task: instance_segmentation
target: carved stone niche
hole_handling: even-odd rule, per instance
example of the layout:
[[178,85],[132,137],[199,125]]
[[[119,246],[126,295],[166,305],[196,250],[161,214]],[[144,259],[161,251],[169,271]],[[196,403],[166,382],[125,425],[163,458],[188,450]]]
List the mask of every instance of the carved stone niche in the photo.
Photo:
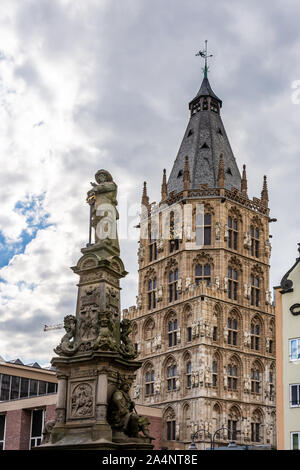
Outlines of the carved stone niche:
[[95,381],[89,380],[84,381],[69,382],[69,392],[70,400],[68,401],[67,420],[77,420],[91,418],[95,416]]

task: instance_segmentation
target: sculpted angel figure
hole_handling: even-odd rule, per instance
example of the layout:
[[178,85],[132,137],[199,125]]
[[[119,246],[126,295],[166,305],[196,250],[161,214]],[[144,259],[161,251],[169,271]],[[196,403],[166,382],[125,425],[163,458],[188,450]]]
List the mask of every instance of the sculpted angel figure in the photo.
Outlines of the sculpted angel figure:
[[54,349],[54,352],[59,355],[67,355],[69,356],[74,354],[76,350],[75,344],[76,324],[77,321],[75,316],[71,315],[67,315],[64,319],[64,327],[66,331],[66,333],[61,340],[60,344]]

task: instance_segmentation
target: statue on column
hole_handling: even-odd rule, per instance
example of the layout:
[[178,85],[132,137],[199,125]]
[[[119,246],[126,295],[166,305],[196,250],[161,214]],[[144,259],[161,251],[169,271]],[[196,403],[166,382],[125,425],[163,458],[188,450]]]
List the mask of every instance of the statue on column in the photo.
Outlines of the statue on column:
[[111,175],[108,171],[102,169],[97,171],[95,178],[97,184],[92,182],[91,184],[93,188],[87,193],[87,202],[92,206],[91,217],[91,225],[95,231],[95,244],[100,244],[110,249],[119,257],[120,250],[117,232],[117,220],[120,218],[116,207],[117,203],[116,194],[117,196],[117,187]]

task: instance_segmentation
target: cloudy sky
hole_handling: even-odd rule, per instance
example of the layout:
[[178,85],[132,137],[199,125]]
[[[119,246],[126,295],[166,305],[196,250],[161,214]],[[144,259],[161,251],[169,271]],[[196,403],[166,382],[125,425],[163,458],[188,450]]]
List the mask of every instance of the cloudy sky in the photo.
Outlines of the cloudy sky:
[[76,263],[88,236],[88,209],[84,198],[98,168],[108,168],[119,187],[119,201],[123,223],[121,244],[122,254],[129,275],[122,283],[122,308],[135,304],[137,272],[135,221],[143,183],[147,179],[151,201],[159,200],[162,169],[170,171],[189,118],[188,103],[197,93],[202,79],[201,62],[195,55],[207,38],[212,57],[209,78],[213,89],[223,101],[222,116],[238,165],[247,164],[249,197],[260,196],[264,174],[268,175],[271,215],[279,220],[270,226],[273,237],[271,286],[277,285],[296,258],[300,224],[299,205],[300,103],[300,32],[299,27],[300,5],[297,0],[263,1],[145,0],[2,0],[0,15],[0,202],[0,355],[7,361],[18,357],[27,363],[35,361],[47,366],[64,331],[43,332],[44,324],[60,323],[65,315],[75,313],[77,276],[68,268]]

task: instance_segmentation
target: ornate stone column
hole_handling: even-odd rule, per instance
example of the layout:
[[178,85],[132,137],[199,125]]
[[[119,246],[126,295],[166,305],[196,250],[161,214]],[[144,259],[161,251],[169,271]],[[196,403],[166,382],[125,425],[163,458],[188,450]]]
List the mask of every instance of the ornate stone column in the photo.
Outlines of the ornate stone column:
[[66,417],[66,413],[67,391],[67,376],[63,375],[57,375],[58,383],[57,401],[56,408],[56,425],[60,425],[65,423]]

